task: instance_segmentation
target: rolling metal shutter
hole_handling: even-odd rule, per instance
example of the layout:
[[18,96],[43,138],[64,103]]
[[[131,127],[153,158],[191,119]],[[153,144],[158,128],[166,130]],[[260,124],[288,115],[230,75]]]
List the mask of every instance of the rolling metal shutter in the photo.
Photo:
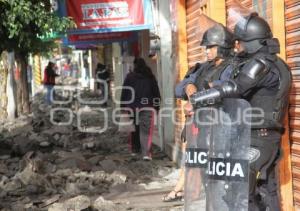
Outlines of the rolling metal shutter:
[[[196,35],[197,27],[201,27],[199,25],[199,14],[204,13],[202,14],[206,14],[207,10],[207,6],[206,5],[202,6],[200,4],[201,1],[197,0],[186,0],[186,22],[187,44],[187,50],[188,68],[190,68],[197,62],[201,59],[201,52],[200,41],[198,37]],[[180,143],[181,132],[183,127],[185,118],[183,113],[183,109],[182,107],[184,103],[180,100],[177,100],[176,104],[178,109],[176,113],[176,117],[177,123],[181,123],[176,125],[175,132],[175,142]],[[185,75],[185,72],[182,74]],[[179,71],[183,71],[185,70],[181,70]],[[180,80],[178,77],[178,81]]]
[[286,30],[286,48],[287,62],[291,69],[293,77],[292,89],[290,95],[290,108],[289,112],[290,118],[290,137],[291,141],[292,163],[293,184],[294,194],[294,201],[296,206],[300,209],[300,0],[286,0],[285,3]]
[[186,28],[187,34],[187,42],[188,60],[188,64],[189,68],[191,67],[197,62],[201,59],[201,52],[202,50],[200,46],[200,41],[198,37],[196,35],[197,27],[202,27],[198,25],[200,24],[198,19],[200,14],[206,14],[207,12],[207,6],[205,5],[201,7],[200,6],[199,0],[187,0],[186,3],[186,24],[187,30]]
[[250,7],[251,9],[253,5],[252,4],[252,0],[237,0],[239,1],[235,0],[226,0],[226,6],[227,6],[233,3],[234,2],[238,2],[245,7],[250,9]]

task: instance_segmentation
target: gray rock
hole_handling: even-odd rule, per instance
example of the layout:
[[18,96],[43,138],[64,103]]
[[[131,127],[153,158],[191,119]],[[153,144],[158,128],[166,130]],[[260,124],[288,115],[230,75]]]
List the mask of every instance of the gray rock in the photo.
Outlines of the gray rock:
[[10,191],[14,191],[21,188],[22,186],[21,182],[19,180],[15,179],[11,181],[10,181],[3,186],[3,188],[4,190],[9,192]]
[[72,175],[73,175],[73,171],[70,169],[60,169],[56,171],[55,175],[59,177],[68,177]]
[[100,161],[99,163],[101,167],[102,167],[105,172],[110,173],[111,173],[117,169],[117,166],[115,162],[111,160],[102,160],[104,161]]
[[37,133],[31,132],[31,133],[28,138],[32,141],[39,142],[49,141],[48,140],[48,138]]
[[31,202],[32,203],[28,203],[24,205],[24,209],[28,209],[33,208],[33,203]]
[[76,151],[77,153],[82,151],[83,150],[79,147],[74,147],[76,148],[72,148],[71,151],[71,152],[75,153]]
[[92,157],[89,159],[88,160],[91,164],[96,165],[106,157],[102,155],[100,155]]
[[102,169],[102,167],[98,166],[93,166],[92,171],[93,172],[97,171],[101,171]]
[[92,167],[92,165],[87,161],[86,160],[74,157],[71,157],[66,159],[59,164],[58,163],[58,168],[63,169],[77,169],[77,168],[81,170],[82,171],[91,171]]
[[8,130],[10,133],[9,135],[13,137],[16,136],[21,136],[25,134],[29,134],[32,130],[33,129],[31,125],[26,122],[22,122],[18,121],[20,122],[14,122],[12,126],[8,126]]
[[58,157],[60,157],[62,159],[71,158],[75,157],[80,159],[84,159],[83,155],[81,154],[83,153],[77,153],[64,151],[60,151],[57,153]]
[[28,138],[33,141],[39,141],[39,137],[40,137],[37,133],[31,132],[31,133]]
[[45,173],[49,173],[47,174],[51,173],[54,173],[57,169],[56,165],[54,165],[50,163],[45,163],[44,168]]
[[5,176],[2,176],[0,183],[0,188],[4,189],[4,185],[9,182],[9,181],[8,177],[4,175]]
[[52,126],[51,128],[42,132],[44,134],[46,134],[52,136],[52,135],[57,133],[62,134],[69,134],[71,130],[70,131],[70,127],[64,126]]
[[147,190],[153,190],[162,188],[166,188],[169,187],[169,183],[164,183],[156,181],[152,181],[152,182],[146,184],[144,183],[139,184],[139,186],[140,186]]
[[131,169],[124,165],[124,166],[119,167],[118,170],[118,171],[122,172],[130,178],[135,178],[137,175],[132,172]]
[[66,135],[62,135],[60,140],[60,144],[61,142],[65,149],[67,147],[70,139],[70,137]]
[[88,178],[92,181],[97,182],[95,183],[100,183],[105,180],[107,180],[107,174],[103,171],[96,171],[98,172],[93,172],[89,173],[85,172],[75,173],[73,176],[77,178],[84,178],[84,179]]
[[41,147],[49,147],[50,145],[51,144],[47,141],[44,141],[39,144]]
[[2,155],[1,157],[0,155],[0,160],[6,160],[10,158],[10,155]]
[[114,183],[115,184],[124,184],[126,182],[127,178],[127,176],[117,171],[115,171],[110,175],[108,176],[108,180],[112,180]]
[[68,194],[72,195],[79,194],[80,192],[79,187],[78,189],[77,183],[66,183],[66,187],[65,190]]
[[21,180],[21,182],[25,185],[35,185],[45,187],[50,187],[50,185],[48,181],[46,180],[44,176],[37,173],[32,170],[34,169],[31,163],[29,163],[23,171],[16,174],[15,177]]
[[7,175],[8,171],[9,171],[7,166],[4,162],[0,162],[0,173]]
[[35,142],[33,142],[25,136],[17,136],[14,140],[14,147],[13,145],[12,149],[14,153],[14,154],[22,156],[26,154],[26,153],[30,151],[34,151],[37,147]]
[[45,192],[45,189],[41,186],[33,185],[28,185],[27,184],[26,189],[27,194],[32,195],[43,194],[41,193]]
[[91,149],[95,147],[97,145],[93,142],[89,142],[87,143],[83,143],[83,147],[82,145],[83,149]]
[[164,177],[170,174],[171,172],[172,174],[172,170],[170,168],[164,167],[160,167],[158,170],[158,175],[162,177]]
[[48,206],[52,204],[60,199],[60,195],[55,195],[50,198],[48,199],[45,199],[41,205],[39,207],[43,208],[44,207]]
[[99,211],[112,211],[116,210],[116,205],[111,201],[106,200],[101,196],[95,200],[93,204],[93,208],[98,210]]
[[[5,198],[7,195],[7,191],[1,190],[0,193],[0,198]],[[0,207],[1,209],[1,204]]]
[[66,206],[62,203],[55,203],[49,207],[48,211],[66,211],[67,210]]
[[24,210],[24,204],[22,203],[17,202],[17,203],[11,205],[11,210],[19,210],[17,211],[21,210],[19,211]]
[[53,204],[49,207],[48,211],[66,211],[70,210],[79,211],[84,210],[90,207],[91,206],[91,202],[89,198],[87,196],[81,195],[74,198],[72,198],[63,202]]
[[82,195],[80,195],[74,198],[72,198],[64,202],[65,207],[67,207],[67,209],[74,209],[74,211],[76,210],[80,211],[88,208],[91,206],[91,201],[88,196]]

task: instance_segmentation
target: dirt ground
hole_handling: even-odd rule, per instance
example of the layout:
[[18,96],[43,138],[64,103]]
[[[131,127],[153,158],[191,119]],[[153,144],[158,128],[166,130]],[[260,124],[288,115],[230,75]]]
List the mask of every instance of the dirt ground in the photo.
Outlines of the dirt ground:
[[[178,169],[158,147],[153,146],[153,161],[143,161],[139,155],[133,156],[128,152],[127,134],[119,133],[117,127],[109,119],[107,131],[100,133],[93,133],[88,129],[97,130],[97,126],[104,123],[104,117],[102,112],[93,110],[96,106],[80,105],[74,101],[64,104],[58,103],[52,106],[43,105],[43,95],[39,94],[34,100],[32,106],[33,113],[27,116],[23,116],[13,121],[2,120],[0,126],[0,210],[5,211],[11,210],[16,211],[29,210],[70,211],[89,210],[114,211],[130,210],[143,211],[156,211],[183,210],[183,201],[169,203],[161,202],[162,196],[172,189],[178,176]],[[93,100],[93,94],[85,93],[86,99]],[[103,108],[110,116],[112,108]],[[78,122],[79,116],[78,110],[83,111],[80,115],[80,123]]]

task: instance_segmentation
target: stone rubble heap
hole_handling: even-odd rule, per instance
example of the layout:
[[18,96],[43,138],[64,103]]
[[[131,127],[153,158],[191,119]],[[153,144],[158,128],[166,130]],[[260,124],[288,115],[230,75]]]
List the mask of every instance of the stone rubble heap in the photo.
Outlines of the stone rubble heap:
[[[0,126],[0,210],[9,211],[36,210],[40,211],[95,210],[103,211],[126,210],[131,205],[113,202],[105,199],[106,195],[132,190],[143,190],[155,178],[156,182],[164,182],[163,177],[171,173],[175,167],[164,154],[154,147],[154,160],[150,162],[142,161],[140,157],[132,157],[128,152],[127,139],[126,135],[118,133],[117,127],[110,125],[105,133],[88,133],[80,132],[75,124],[67,125],[53,125],[50,121],[50,108],[42,104],[42,97],[33,104],[33,114],[19,118],[13,122],[1,121]],[[64,112],[55,117],[58,122],[69,119]],[[89,116],[89,124],[98,124],[99,120],[96,114],[93,120]],[[65,105],[73,109],[72,105]]]

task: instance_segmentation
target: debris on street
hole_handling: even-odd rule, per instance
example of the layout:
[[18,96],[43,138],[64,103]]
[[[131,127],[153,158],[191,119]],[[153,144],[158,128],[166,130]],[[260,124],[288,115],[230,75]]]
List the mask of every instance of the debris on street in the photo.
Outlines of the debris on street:
[[[69,104],[49,106],[43,104],[42,94],[32,105],[34,111],[31,115],[21,117],[12,122],[2,121],[0,127],[0,139],[1,143],[0,154],[0,210],[4,211],[13,210],[65,211],[70,210],[108,210],[182,210],[183,202],[163,203],[160,198],[173,187],[176,181],[176,176],[170,179],[170,175],[177,171],[175,164],[158,148],[154,146],[152,162],[143,161],[139,156],[133,156],[128,152],[127,135],[119,133],[117,126],[113,125],[111,120],[108,121],[107,131],[100,133],[85,132],[78,129],[76,109],[73,102]],[[98,105],[92,105],[88,111],[81,114],[86,128],[91,127],[97,127],[103,123],[103,115],[92,110]],[[59,111],[54,115],[55,123],[51,122],[51,110],[57,108],[64,108],[72,111],[72,123],[68,125],[58,123],[69,121],[70,112]],[[107,108],[107,113],[111,112],[111,108]],[[89,115],[90,111],[94,115]]]

